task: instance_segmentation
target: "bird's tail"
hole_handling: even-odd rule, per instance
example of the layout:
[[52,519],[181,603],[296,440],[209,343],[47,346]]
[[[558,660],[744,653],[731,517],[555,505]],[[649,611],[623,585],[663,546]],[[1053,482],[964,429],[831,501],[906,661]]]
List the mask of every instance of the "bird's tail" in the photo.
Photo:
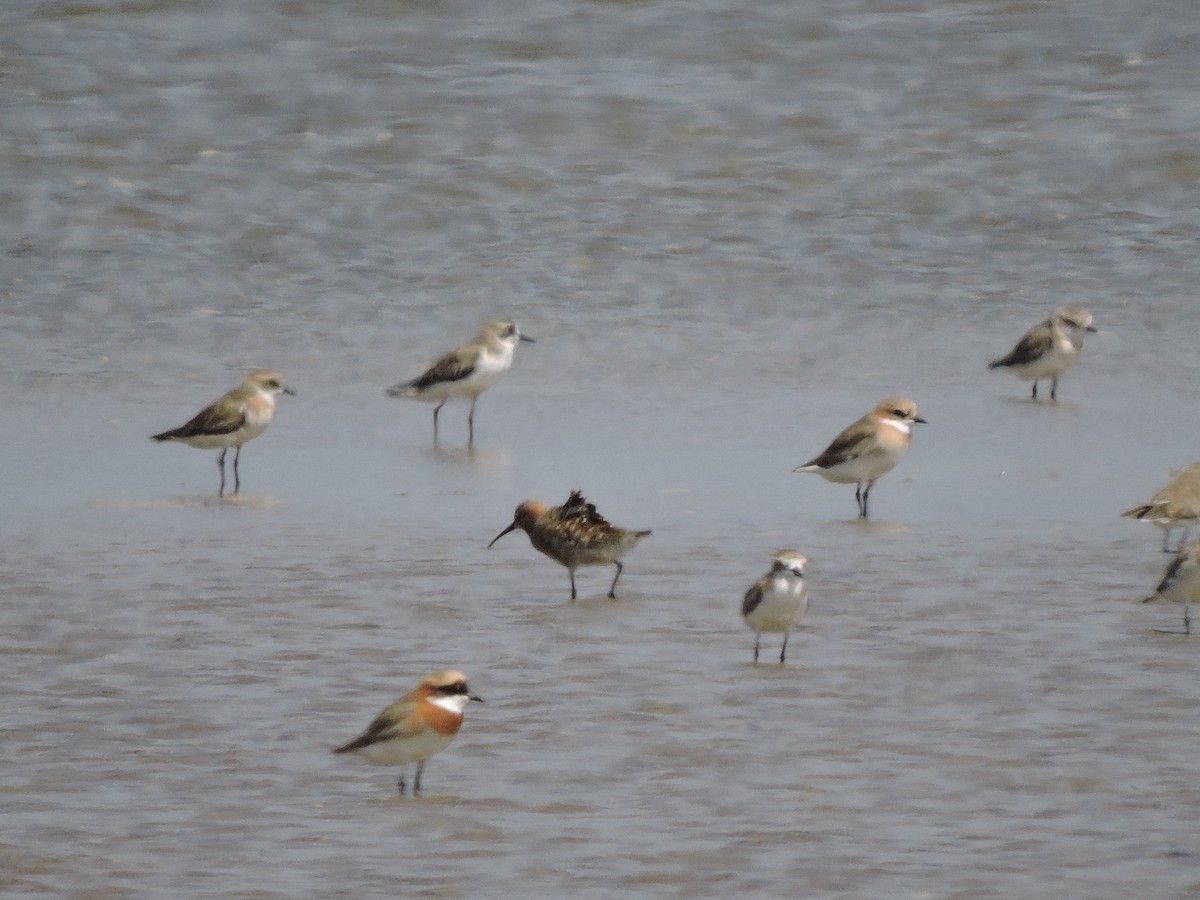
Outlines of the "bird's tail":
[[414,382],[410,381],[396,384],[386,390],[386,395],[390,397],[399,398],[409,398],[414,396]]

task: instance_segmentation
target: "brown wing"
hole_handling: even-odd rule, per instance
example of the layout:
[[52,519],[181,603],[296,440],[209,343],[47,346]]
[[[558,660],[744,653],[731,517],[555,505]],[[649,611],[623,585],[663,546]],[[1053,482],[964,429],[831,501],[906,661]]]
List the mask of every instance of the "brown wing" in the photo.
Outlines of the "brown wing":
[[1046,322],[1027,332],[1009,354],[990,363],[989,368],[1015,366],[1026,364],[1039,358],[1052,348],[1053,341],[1053,333]]
[[412,709],[412,704],[407,695],[394,703],[377,716],[363,733],[343,746],[334,749],[333,753],[342,753],[357,750],[375,743],[407,735],[406,721]]
[[851,426],[844,431],[817,457],[807,463],[802,467],[815,466],[822,468],[829,468],[838,464],[856,459],[864,455],[872,446],[869,433],[861,433],[855,434],[855,426]]
[[761,604],[764,594],[760,583],[756,582],[747,591],[744,597],[742,607],[742,613],[744,617],[752,612]]
[[[1155,596],[1160,595],[1171,588],[1179,577],[1183,566],[1187,559],[1187,553],[1179,553],[1169,566],[1162,580],[1157,587]],[[1152,597],[1143,602],[1148,602],[1155,598]]]
[[246,415],[243,407],[216,403],[203,410],[182,426],[152,436],[153,440],[162,441],[177,438],[186,438],[201,435],[217,435],[234,433],[246,423]]
[[445,355],[436,362],[429,369],[416,379],[409,383],[409,386],[417,390],[421,390],[438,383],[461,380],[471,375],[476,367],[473,355],[462,356],[456,350]]

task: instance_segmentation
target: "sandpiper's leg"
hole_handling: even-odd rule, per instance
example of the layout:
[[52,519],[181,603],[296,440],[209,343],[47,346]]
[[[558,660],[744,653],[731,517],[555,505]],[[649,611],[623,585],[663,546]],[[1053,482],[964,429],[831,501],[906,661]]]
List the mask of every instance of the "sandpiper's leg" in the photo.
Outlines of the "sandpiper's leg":
[[759,660],[759,648],[760,642],[761,632],[756,632],[756,639],[754,647],[754,655],[753,660],[756,664]]
[[1057,376],[1054,376],[1052,380],[1051,394],[1050,395],[1052,400],[1056,400],[1056,392],[1057,388],[1058,380]]
[[397,784],[399,792],[402,796],[406,794],[406,785],[404,769],[402,767]]
[[784,634],[783,644],[781,649],[780,660],[781,664],[785,662],[786,649],[790,632],[785,631]]
[[614,561],[617,570],[610,588],[608,595],[609,598],[616,599],[615,590],[616,583],[622,573],[623,567],[621,561]]
[[217,465],[220,475],[219,498],[223,497],[225,485],[225,470],[224,465],[227,448],[223,448],[217,459]]
[[869,492],[874,482],[872,481],[867,483],[866,487],[863,491],[862,495],[861,510],[861,518],[866,519],[869,517],[868,508],[868,504]]
[[238,494],[240,488],[239,465],[241,445],[238,445],[235,451],[235,457],[233,463],[233,470],[235,478],[235,487],[233,493],[234,495]]
[[420,761],[417,765],[413,788],[413,797],[421,795],[421,777],[423,770],[424,761]]
[[573,570],[569,570],[569,574],[571,590],[571,599],[572,601],[576,600],[576,588],[574,580],[574,575]]
[[862,484],[860,481],[856,486],[856,503],[860,519],[861,518],[865,517],[862,493]]
[[1190,635],[1190,601],[1185,601],[1184,608],[1184,616],[1185,634]]
[[438,415],[445,402],[444,400],[434,408],[433,415],[433,433],[435,446],[438,442]]
[[472,399],[468,417],[468,430],[469,434],[468,441],[469,445],[473,444],[473,421],[477,397]]

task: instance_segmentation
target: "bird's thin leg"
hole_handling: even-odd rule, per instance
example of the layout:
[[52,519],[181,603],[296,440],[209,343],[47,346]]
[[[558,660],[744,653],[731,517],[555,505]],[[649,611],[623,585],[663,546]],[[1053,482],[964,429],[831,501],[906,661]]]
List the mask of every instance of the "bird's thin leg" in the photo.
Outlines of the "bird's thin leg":
[[235,478],[235,487],[233,493],[234,495],[238,494],[240,488],[239,465],[241,445],[238,445],[235,451],[235,457],[233,463],[233,470]]
[[574,575],[573,570],[569,570],[569,575],[571,590],[571,600],[574,601],[576,600],[576,588],[574,580]]
[[862,495],[862,504],[861,517],[866,520],[869,516],[868,505],[869,492],[874,482],[872,481],[867,483],[866,487]]
[[756,639],[754,647],[754,655],[753,660],[756,664],[759,660],[759,648],[760,642],[761,632],[756,632]]
[[473,445],[473,421],[477,397],[472,399],[468,417],[468,445]]
[[856,486],[856,503],[860,518],[865,517],[864,506],[863,508],[862,485],[860,481]]
[[1052,400],[1056,400],[1056,393],[1058,381],[1057,375],[1052,378],[1051,394],[1050,395]]
[[1161,548],[1163,553],[1168,553],[1172,552],[1169,546],[1169,539],[1171,528],[1169,527],[1164,529]]
[[1184,614],[1185,634],[1190,636],[1190,602],[1185,601],[1184,610]]
[[225,470],[224,465],[227,449],[228,448],[223,448],[217,459],[217,465],[220,475],[220,479],[219,498],[223,497],[225,485]]
[[1037,399],[1038,395],[1037,387],[1038,385],[1038,380],[1035,378],[1032,389],[1032,399]]
[[446,403],[443,401],[434,408],[433,415],[433,436],[434,444],[437,445],[438,441],[438,415],[442,407]]
[[783,644],[781,649],[780,660],[781,664],[785,662],[786,650],[787,645],[790,634],[789,632],[785,631],[785,635],[783,640]]
[[622,572],[623,568],[621,561],[614,561],[617,570],[609,591],[608,597],[616,600],[615,589],[616,584]]
[[1188,544],[1190,536],[1191,527],[1187,525],[1184,529],[1183,534],[1174,551],[1167,551],[1176,553],[1181,552],[1186,545]]
[[421,795],[421,777],[423,770],[424,761],[420,761],[417,765],[413,788],[413,797]]
[[402,767],[397,784],[400,795],[405,795],[406,791],[406,783],[404,771]]

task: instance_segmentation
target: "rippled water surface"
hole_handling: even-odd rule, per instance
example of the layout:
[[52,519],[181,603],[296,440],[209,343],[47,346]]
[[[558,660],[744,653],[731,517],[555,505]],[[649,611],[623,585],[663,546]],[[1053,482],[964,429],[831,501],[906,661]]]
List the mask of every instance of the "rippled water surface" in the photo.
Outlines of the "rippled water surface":
[[[0,10],[0,459],[6,471],[0,551],[3,778],[0,891],[64,896],[500,896],[1189,897],[1200,893],[1200,784],[1196,767],[1198,645],[1182,636],[1179,607],[1140,605],[1166,566],[1156,532],[1118,516],[1200,455],[1198,436],[1200,19],[1191,0],[720,2],[17,2]],[[481,695],[453,747],[428,763],[419,801],[396,796],[395,771],[328,754],[428,670],[461,667]],[[580,570],[580,601],[569,603],[566,573],[514,534],[485,550],[523,498],[560,502],[579,487],[617,524],[655,530],[627,559],[616,603],[604,598],[612,570]],[[254,365],[278,368],[298,393],[242,458],[243,495],[219,502],[213,453],[149,442],[234,384]],[[432,446],[430,408],[382,394],[501,313],[538,339],[480,404],[469,450],[463,404],[443,409],[441,446]],[[852,489],[790,472],[881,397],[910,394],[925,416],[909,458],[873,490],[871,524],[854,523]],[[750,663],[753,637],[737,616],[741,594],[781,546],[808,554],[811,609],[783,665]],[[984,367],[1051,309],[1069,301],[1092,309],[1100,327],[1051,404],[1028,401],[1028,384]]]

